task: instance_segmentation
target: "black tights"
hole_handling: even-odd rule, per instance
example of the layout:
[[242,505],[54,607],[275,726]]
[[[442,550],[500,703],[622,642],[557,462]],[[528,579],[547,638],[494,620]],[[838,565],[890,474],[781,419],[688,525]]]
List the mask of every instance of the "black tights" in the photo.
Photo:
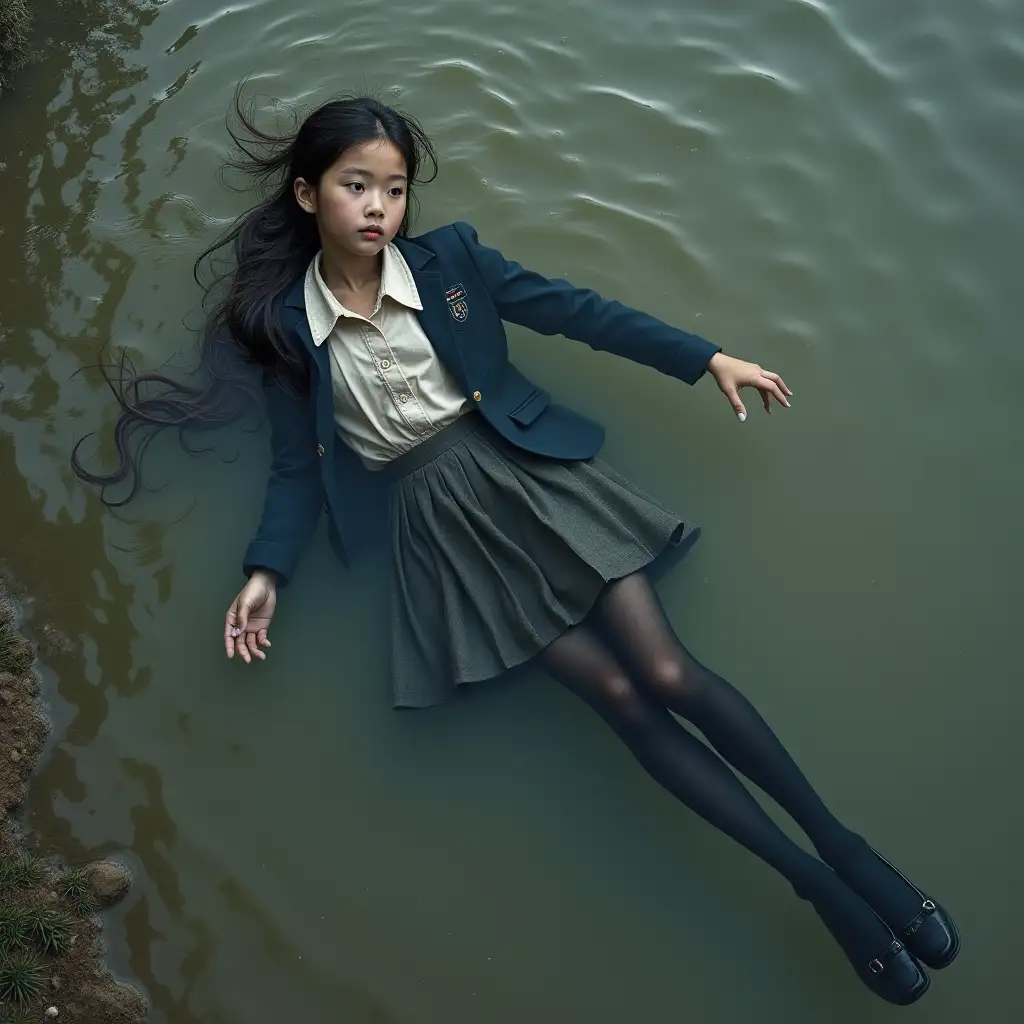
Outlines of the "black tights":
[[[623,740],[647,772],[688,807],[780,872],[802,898],[810,902],[848,954],[866,961],[887,948],[889,935],[869,906],[838,875],[858,883],[859,891],[870,893],[872,906],[894,925],[908,922],[921,907],[915,893],[880,866],[862,839],[845,828],[826,807],[775,735],[747,699],[726,681],[699,663],[679,642],[647,577],[639,572],[607,586],[587,623],[570,629],[542,654],[547,671],[596,710]],[[726,761],[767,793],[799,823],[829,867],[794,844],[768,816],[729,767]],[[687,719],[702,732],[714,751],[687,731],[670,712]]]

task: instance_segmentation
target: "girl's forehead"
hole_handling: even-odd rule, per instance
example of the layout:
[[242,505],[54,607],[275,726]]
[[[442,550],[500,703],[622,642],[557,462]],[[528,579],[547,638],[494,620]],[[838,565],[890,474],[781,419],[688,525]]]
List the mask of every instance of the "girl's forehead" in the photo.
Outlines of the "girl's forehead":
[[389,175],[395,173],[405,173],[406,163],[401,151],[389,139],[377,139],[351,146],[342,153],[335,162],[336,166],[343,167],[363,168],[377,174]]

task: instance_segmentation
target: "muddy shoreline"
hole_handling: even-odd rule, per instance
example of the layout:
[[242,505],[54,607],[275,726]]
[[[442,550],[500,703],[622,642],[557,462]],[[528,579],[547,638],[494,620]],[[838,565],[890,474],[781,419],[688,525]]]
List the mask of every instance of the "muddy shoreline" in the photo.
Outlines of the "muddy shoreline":
[[[20,812],[50,731],[34,645],[22,635],[18,591],[0,569],[0,1024],[31,1024],[52,1020],[94,1024],[138,1024],[149,1015],[146,1000],[136,988],[118,982],[105,967],[101,911],[123,897],[132,881],[124,866],[110,862],[65,864],[52,857],[38,858],[36,851],[47,839],[27,832]],[[15,104],[28,104],[45,116],[45,92],[65,80],[76,59],[92,66],[103,58],[122,68],[137,46],[142,26],[154,17],[157,5],[151,0],[0,0],[0,107],[4,115]],[[19,268],[26,239],[27,205],[23,214],[14,205],[12,219],[0,228],[10,268]],[[29,178],[15,139],[5,137],[0,159],[10,188],[24,187],[27,204]],[[3,472],[6,512],[14,498],[13,461]],[[47,645],[53,640],[47,625],[33,626],[32,634]],[[12,276],[6,298],[10,301],[28,282]],[[7,529],[7,539],[18,544],[17,531]]]
[[15,74],[28,61],[29,41],[33,20],[30,0],[5,0],[0,10],[0,92],[9,87]]
[[129,48],[139,17],[154,8],[156,0],[54,0],[44,3],[39,0],[0,0],[0,96],[18,91],[19,75],[32,65],[56,54],[64,56],[83,55],[89,60],[102,50],[120,48],[124,43]]
[[82,1024],[139,1024],[148,1017],[146,998],[134,987],[117,981],[103,965],[102,911],[122,899],[131,886],[131,876],[123,865],[105,860],[86,865],[67,865],[33,855],[31,841],[17,817],[49,732],[33,645],[18,631],[17,608],[9,582],[0,578],[0,849],[0,1022],[16,1024],[54,1020]]

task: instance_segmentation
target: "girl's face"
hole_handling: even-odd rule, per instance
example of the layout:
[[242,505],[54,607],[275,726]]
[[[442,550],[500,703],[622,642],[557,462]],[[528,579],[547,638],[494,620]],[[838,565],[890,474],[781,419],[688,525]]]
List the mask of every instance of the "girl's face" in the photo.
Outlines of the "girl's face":
[[393,143],[385,139],[359,145],[348,150],[326,170],[315,189],[300,177],[294,183],[295,196],[301,207],[316,217],[322,246],[340,248],[356,256],[374,256],[384,249],[397,234],[406,213],[408,183],[405,159]]

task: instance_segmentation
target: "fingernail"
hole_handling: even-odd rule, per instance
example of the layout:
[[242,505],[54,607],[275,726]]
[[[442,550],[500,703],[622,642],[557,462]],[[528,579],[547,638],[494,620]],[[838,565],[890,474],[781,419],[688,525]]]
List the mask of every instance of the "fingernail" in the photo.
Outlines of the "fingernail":
[[746,418],[746,412],[738,412],[737,417],[740,422],[745,422]]

